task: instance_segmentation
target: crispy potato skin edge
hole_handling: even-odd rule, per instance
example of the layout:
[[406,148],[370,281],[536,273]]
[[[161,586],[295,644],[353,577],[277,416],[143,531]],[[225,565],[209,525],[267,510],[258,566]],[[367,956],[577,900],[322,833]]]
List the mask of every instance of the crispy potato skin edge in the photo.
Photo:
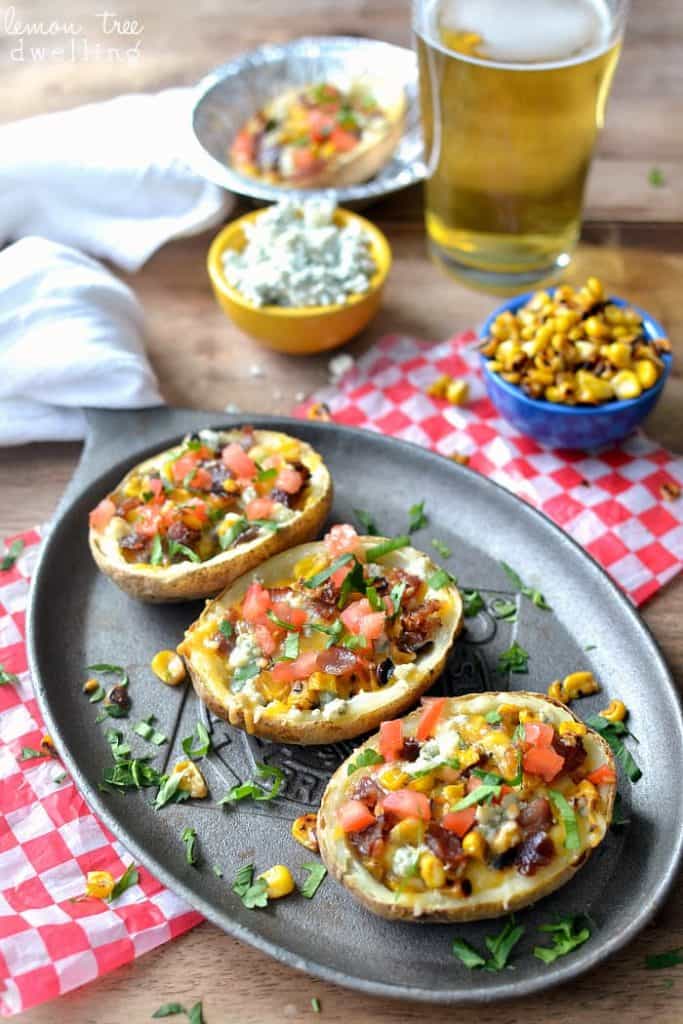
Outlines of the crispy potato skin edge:
[[[337,857],[333,835],[335,805],[346,784],[348,763],[367,747],[377,745],[378,735],[373,735],[361,745],[340,765],[331,778],[323,796],[318,814],[317,832],[321,857],[331,875],[347,889],[369,911],[388,920],[422,924],[464,922],[499,917],[532,904],[564,885],[588,860],[595,847],[579,852],[578,863],[565,865],[530,894],[522,894],[504,906],[495,898],[480,904],[473,911],[465,900],[461,905],[445,907],[441,910],[417,913],[410,907],[394,903],[392,893],[387,889],[387,899],[377,899],[367,892],[355,871],[345,871]],[[614,758],[610,747],[600,735],[589,729],[592,740],[596,742],[605,760],[614,768]],[[516,690],[515,693],[543,700],[564,710],[576,721],[577,717],[565,704],[539,694]],[[608,823],[611,819],[616,792],[616,783],[609,787],[605,817]],[[421,714],[418,709],[407,716],[407,722],[415,719]],[[469,694],[455,699],[465,701],[482,694]]]

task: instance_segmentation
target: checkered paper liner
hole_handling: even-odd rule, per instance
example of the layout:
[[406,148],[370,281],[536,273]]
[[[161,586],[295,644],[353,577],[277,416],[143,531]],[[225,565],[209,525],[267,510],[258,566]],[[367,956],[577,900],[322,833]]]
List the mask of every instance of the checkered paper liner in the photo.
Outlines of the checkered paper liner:
[[[503,419],[486,395],[474,333],[468,332],[438,344],[401,336],[388,336],[379,341],[334,387],[320,391],[295,411],[303,417],[314,400],[326,403],[335,422],[376,431],[417,443],[446,456],[466,455],[469,466],[494,480],[545,513],[589,552],[636,604],[641,604],[681,570],[683,563],[683,499],[665,502],[661,488],[665,483],[683,484],[683,461],[637,432],[617,445],[591,453],[544,448]],[[456,407],[426,394],[427,387],[442,373],[469,381],[470,399],[464,407]]]
[[56,757],[21,760],[22,747],[39,748],[45,731],[28,674],[25,644],[25,613],[29,583],[41,539],[37,531],[20,535],[27,546],[13,569],[0,573],[0,663],[8,673],[16,674],[20,682],[0,686],[0,1015],[9,1016],[39,1004],[105,974],[191,928],[203,918],[140,866],[140,880],[111,905],[95,898],[82,900],[88,870],[107,870],[117,879],[134,859],[90,810]]

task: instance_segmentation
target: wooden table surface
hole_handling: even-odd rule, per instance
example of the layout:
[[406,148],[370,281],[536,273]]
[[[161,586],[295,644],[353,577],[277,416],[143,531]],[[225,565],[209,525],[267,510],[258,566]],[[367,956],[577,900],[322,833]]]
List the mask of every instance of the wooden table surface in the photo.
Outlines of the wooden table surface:
[[[683,97],[679,75],[683,28],[678,0],[635,0],[623,55],[589,187],[584,235],[568,279],[581,280],[590,272],[602,277],[610,289],[644,306],[665,323],[677,354],[673,376],[647,430],[655,439],[683,452],[683,304],[681,300],[683,196]],[[13,39],[0,32],[0,117],[9,120],[135,90],[151,90],[195,81],[212,66],[253,45],[309,34],[362,34],[407,44],[410,38],[408,2],[303,0],[292,6],[276,0],[196,0],[192,3],[139,0],[120,12],[142,24],[139,60],[127,65],[99,60],[67,65],[51,60],[12,61]],[[458,1011],[369,998],[322,983],[284,967],[207,925],[78,991],[23,1016],[30,1024],[46,1024],[58,1016],[74,1024],[144,1022],[159,1004],[176,999],[189,1005],[202,998],[207,1023],[271,1024],[312,1019],[311,997],[319,998],[324,1021],[391,1024],[458,1019]],[[203,266],[209,235],[169,244],[129,281],[146,308],[149,352],[168,402],[219,410],[231,401],[253,412],[288,411],[298,396],[327,381],[327,357],[299,360],[270,354],[236,331],[214,305]],[[662,1024],[679,1024],[683,1016],[683,968],[662,972],[644,970],[645,954],[683,945],[683,912],[680,884],[654,923],[621,954],[572,985],[532,998],[466,1011],[469,1022],[522,1024],[637,1021],[647,1015]],[[377,205],[369,212],[391,239],[395,260],[381,315],[347,350],[357,356],[389,329],[440,339],[479,322],[495,300],[449,280],[426,259],[419,188]],[[48,519],[77,461],[79,444],[42,444],[0,452],[0,536]],[[679,681],[683,683],[683,579],[649,602],[643,612]],[[56,8],[52,0],[27,0],[17,9],[24,21],[56,18],[81,22],[91,43],[113,44],[94,15],[98,5],[70,0]],[[648,170],[655,165],[664,172],[665,184],[657,189],[648,184]]]

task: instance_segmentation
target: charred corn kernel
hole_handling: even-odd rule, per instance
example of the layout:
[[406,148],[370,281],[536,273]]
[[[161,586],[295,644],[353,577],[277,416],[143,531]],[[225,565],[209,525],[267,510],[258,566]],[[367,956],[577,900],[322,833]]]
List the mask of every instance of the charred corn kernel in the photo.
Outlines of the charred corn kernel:
[[486,747],[492,747],[509,746],[510,740],[507,734],[501,730],[496,730],[483,737],[482,741]]
[[53,740],[49,734],[44,734],[41,739],[41,744],[40,742],[41,747],[49,749],[54,747]]
[[452,379],[449,375],[441,375],[432,382],[426,389],[426,394],[432,397],[445,398],[448,387],[451,383]]
[[634,369],[639,382],[643,389],[647,389],[653,386],[656,382],[658,378],[657,366],[648,359],[637,360],[634,364]]
[[520,826],[515,821],[506,821],[498,830],[490,843],[491,852],[498,856],[520,843],[523,837]]
[[610,381],[604,380],[598,377],[594,374],[584,370],[578,370],[576,374],[576,379],[579,391],[579,401],[583,401],[589,404],[595,404],[613,397],[614,395],[614,390]]
[[228,493],[236,493],[240,491],[239,485],[236,480],[230,479],[226,479],[222,485],[224,490]]
[[628,712],[626,705],[619,699],[612,699],[607,707],[598,713],[602,717],[611,722],[622,722],[626,719]]
[[463,769],[471,766],[477,763],[480,758],[480,753],[473,746],[462,750],[457,750],[457,759],[460,766]]
[[486,841],[480,833],[475,831],[470,831],[462,841],[462,848],[464,853],[468,856],[483,861],[486,853]]
[[286,896],[294,891],[295,885],[293,877],[288,867],[284,865],[279,864],[270,868],[258,876],[266,882],[267,888],[267,894],[269,899],[278,899]]
[[435,777],[432,773],[412,779],[408,784],[408,788],[415,791],[425,793],[430,793],[434,785]]
[[317,555],[307,555],[295,563],[294,570],[294,577],[297,579],[307,579],[312,576],[325,567],[326,561],[324,557]]
[[612,386],[617,399],[622,400],[626,400],[638,397],[642,392],[642,387],[636,374],[630,370],[622,370],[611,379]]
[[446,876],[443,864],[432,852],[425,852],[420,857],[419,868],[420,876],[428,889],[439,889],[446,883]]
[[446,390],[445,397],[449,404],[459,406],[465,404],[469,397],[469,384],[464,380],[452,380]]
[[174,650],[162,650],[155,655],[151,663],[151,669],[160,680],[168,685],[173,686],[179,685],[186,678],[186,672],[185,665],[181,657]]
[[465,792],[465,783],[455,783],[444,786],[441,792],[445,801],[450,804],[455,803],[463,797]]
[[545,399],[555,404],[564,402],[564,396],[562,390],[552,384],[551,386],[547,387],[545,391]]
[[106,871],[89,871],[86,877],[86,895],[90,897],[105,899],[109,898],[113,890],[115,884],[115,880],[111,873]]
[[397,768],[390,768],[381,773],[379,781],[384,788],[392,791],[404,788],[410,779],[410,776],[405,772]]
[[492,360],[488,363],[488,367],[491,372],[499,373],[503,368],[503,364],[497,360]]
[[205,798],[208,794],[208,789],[204,778],[200,770],[194,762],[190,760],[184,759],[176,763],[172,770],[172,774],[179,774],[182,776],[179,785],[180,790],[189,792],[190,796],[195,799],[200,799]]
[[562,736],[567,735],[584,736],[587,732],[587,728],[583,723],[576,721],[562,721],[559,726],[559,734]]
[[578,784],[573,795],[574,799],[579,800],[584,800],[589,806],[593,806],[599,799],[599,794],[597,788],[589,780],[585,779]]
[[470,456],[465,454],[458,453],[454,453],[449,456],[450,460],[462,465],[467,465],[470,460]]
[[263,712],[264,715],[268,717],[276,717],[285,713],[288,711],[288,705],[282,701],[278,700],[274,700],[267,706]]
[[97,679],[93,678],[89,678],[83,685],[83,693],[92,693],[96,691],[100,685]]
[[556,680],[548,686],[547,696],[554,700],[563,701],[562,683],[561,680]]
[[613,342],[604,348],[604,354],[612,365],[620,369],[628,367],[631,362],[631,346],[623,342]]
[[292,822],[291,831],[292,837],[299,843],[306,848],[317,853],[319,848],[317,837],[317,815],[314,813],[308,813],[297,818]]
[[329,407],[324,403],[320,402],[318,403],[314,403],[306,410],[306,417],[311,420],[331,422],[331,415]]
[[539,721],[532,711],[523,708],[519,710],[519,723],[524,724],[530,722]]
[[397,845],[419,845],[422,841],[424,833],[424,823],[415,818],[408,818],[396,824],[391,830],[389,836],[391,842]]
[[586,286],[598,302],[604,299],[604,288],[602,282],[596,276],[592,276],[587,279]]
[[289,684],[285,682],[276,682],[270,673],[262,673],[257,686],[269,702],[274,701],[281,702],[285,700],[289,693]]
[[571,674],[565,677],[562,682],[562,690],[563,700],[566,702],[582,696],[586,696],[600,691],[600,687],[592,672],[588,671],[580,671]]

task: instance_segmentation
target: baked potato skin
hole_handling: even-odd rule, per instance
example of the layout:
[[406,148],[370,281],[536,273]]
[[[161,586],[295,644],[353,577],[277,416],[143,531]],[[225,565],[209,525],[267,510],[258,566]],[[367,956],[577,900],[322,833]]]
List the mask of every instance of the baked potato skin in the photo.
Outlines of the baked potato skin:
[[[283,550],[310,540],[318,535],[330,511],[333,499],[333,484],[329,473],[321,460],[316,470],[317,474],[315,493],[300,514],[275,532],[228,550],[200,564],[188,561],[165,567],[157,567],[146,564],[128,563],[118,552],[116,546],[91,527],[88,534],[90,551],[100,571],[133,598],[149,603],[171,603],[186,602],[213,596],[244,574]],[[165,452],[161,453],[132,468],[114,489],[122,489],[128,479],[142,468],[151,467]],[[253,434],[257,440],[274,432],[256,430]]]
[[[367,748],[377,749],[378,733],[358,746],[333,774],[324,793],[317,819],[317,834],[321,857],[330,874],[352,894],[355,899],[371,912],[386,919],[419,924],[448,924],[496,918],[529,906],[563,886],[588,860],[593,849],[589,846],[577,852],[573,861],[565,862],[557,856],[557,868],[531,887],[531,892],[521,890],[503,905],[499,897],[481,898],[475,904],[465,900],[447,905],[436,891],[429,894],[434,905],[425,911],[395,900],[395,894],[375,881],[356,859],[352,859],[350,868],[344,864],[339,854],[340,844],[334,837],[336,811],[345,798],[349,763]],[[515,690],[512,695],[538,706],[537,701],[556,706],[567,720],[580,721],[570,708],[560,702],[537,693]],[[614,758],[610,747],[599,734],[589,729],[587,735],[601,759],[614,768]],[[608,787],[604,815],[607,827],[611,820],[616,792],[616,783]],[[510,700],[510,693],[493,693],[491,706]],[[404,725],[416,724],[421,712],[417,709],[404,719]],[[452,699],[463,705],[474,697],[484,696],[476,693]]]
[[[434,682],[442,672],[452,645],[462,628],[463,620],[462,603],[456,587],[448,588],[454,603],[449,622],[444,628],[444,637],[425,671],[418,680],[392,694],[392,685],[380,692],[387,697],[378,706],[366,711],[358,711],[339,720],[312,719],[302,720],[283,715],[262,716],[255,720],[252,709],[197,667],[189,641],[195,629],[201,626],[217,602],[231,603],[230,586],[213,601],[209,601],[201,615],[186,631],[185,640],[178,646],[178,653],[184,657],[189,676],[198,696],[213,714],[248,732],[276,742],[304,745],[317,745],[333,743],[358,736],[378,726],[382,720],[404,714]],[[269,574],[273,581],[281,576],[279,566],[283,561],[292,565],[316,545],[304,545],[282,553],[279,559],[259,566],[258,572],[247,573],[235,583],[243,593],[254,575]],[[395,552],[391,558],[402,563],[415,549],[409,548]],[[363,542],[370,547],[383,538],[365,537]],[[434,572],[438,568],[429,560]]]

